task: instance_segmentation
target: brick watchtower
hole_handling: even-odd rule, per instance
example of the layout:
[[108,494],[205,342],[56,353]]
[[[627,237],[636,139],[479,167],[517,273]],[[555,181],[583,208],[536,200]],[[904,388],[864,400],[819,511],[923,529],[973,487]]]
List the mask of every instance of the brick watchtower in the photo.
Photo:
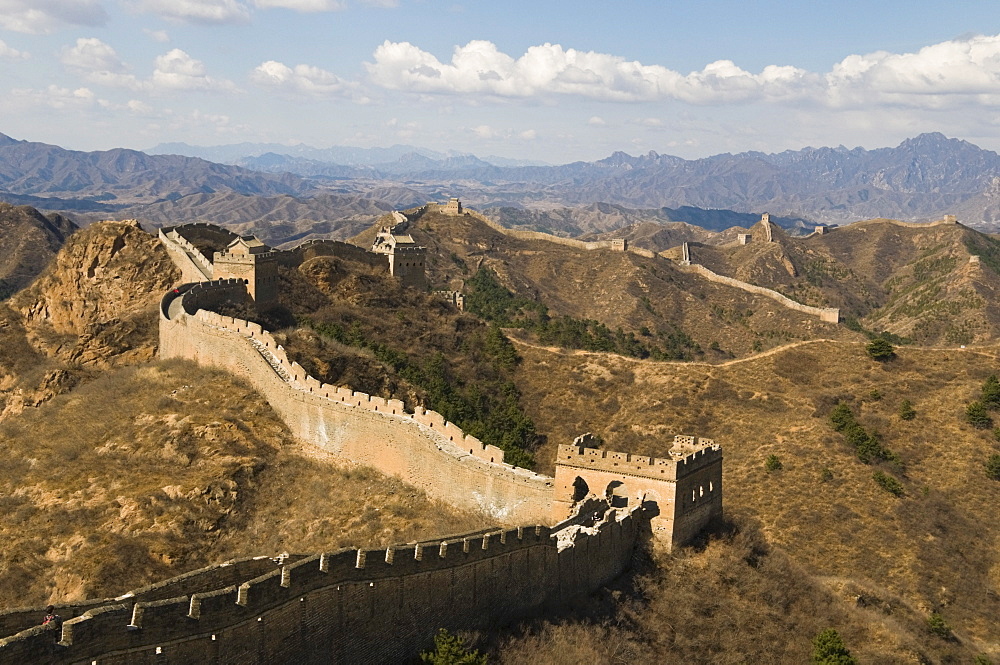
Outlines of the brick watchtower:
[[615,507],[631,506],[638,502],[650,511],[652,532],[655,538],[669,548],[685,544],[712,520],[722,515],[722,450],[713,440],[677,435],[668,458],[654,458],[583,447],[587,440],[586,435],[577,439],[573,445],[560,445],[557,452],[553,509],[553,519],[559,521],[570,517],[574,504],[590,494],[608,498]]
[[275,251],[254,236],[240,236],[231,242],[225,252],[215,252],[213,264],[215,279],[237,278],[243,280],[251,297],[258,308],[265,308],[277,302],[278,282],[278,270]]

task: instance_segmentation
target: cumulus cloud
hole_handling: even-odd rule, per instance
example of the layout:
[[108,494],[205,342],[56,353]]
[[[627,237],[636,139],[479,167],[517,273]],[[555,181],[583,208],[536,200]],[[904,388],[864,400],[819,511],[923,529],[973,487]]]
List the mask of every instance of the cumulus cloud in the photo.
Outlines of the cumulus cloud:
[[790,96],[813,74],[793,67],[769,67],[759,74],[752,74],[727,61],[712,62],[702,70],[685,76],[660,65],[647,65],[612,55],[568,49],[552,44],[531,47],[518,59],[501,52],[492,42],[476,40],[455,49],[450,63],[442,63],[434,56],[407,42],[385,42],[374,51],[374,63],[367,63],[368,72],[375,83],[390,89],[429,93],[458,93],[487,94],[505,97],[528,97],[553,94],[570,95],[606,101],[651,101],[672,97],[695,103],[732,101],[760,96]]
[[251,73],[251,80],[260,85],[284,89],[313,96],[342,95],[357,89],[357,83],[347,82],[330,72],[314,66],[301,64],[290,67],[280,62],[271,60],[261,64]]
[[602,117],[598,116],[593,116],[588,120],[587,124],[593,126],[604,126],[608,124]]
[[492,42],[477,40],[455,48],[448,63],[410,43],[386,41],[377,47],[367,68],[371,81],[387,89],[427,94],[487,95],[510,98],[544,97],[558,95],[614,102],[641,102],[677,100],[693,104],[735,104],[768,101],[803,101],[836,107],[881,102],[937,109],[948,104],[969,102],[992,106],[1000,101],[1000,35],[957,39],[928,46],[914,53],[895,54],[883,51],[847,57],[825,73],[811,72],[790,65],[768,65],[758,73],[746,71],[730,60],[718,60],[686,75],[657,64],[645,64],[609,54],[564,48],[556,43],[533,46],[517,59],[502,52]]
[[12,59],[10,60],[26,59],[30,57],[28,53],[15,49],[9,46],[0,39],[0,59]]
[[98,0],[0,0],[0,28],[32,34],[47,33],[66,25],[96,26],[105,24],[109,17]]
[[165,19],[177,23],[214,24],[238,24],[250,22],[250,10],[245,4],[236,0],[132,0],[129,5],[136,11],[152,13]]
[[159,56],[155,59],[155,67],[151,79],[152,87],[158,91],[179,90],[212,90],[235,91],[236,87],[232,82],[222,79],[215,79],[207,75],[204,64],[180,49],[174,49],[163,55]]
[[84,87],[72,89],[50,84],[46,89],[41,90],[33,89],[12,89],[11,96],[16,99],[34,105],[46,106],[58,109],[82,109],[89,108],[99,101],[92,91]]
[[79,38],[74,46],[64,48],[60,55],[60,60],[67,68],[80,74],[89,82],[100,85],[133,89],[138,89],[145,86],[132,74],[128,72],[128,68],[111,46],[96,38]]

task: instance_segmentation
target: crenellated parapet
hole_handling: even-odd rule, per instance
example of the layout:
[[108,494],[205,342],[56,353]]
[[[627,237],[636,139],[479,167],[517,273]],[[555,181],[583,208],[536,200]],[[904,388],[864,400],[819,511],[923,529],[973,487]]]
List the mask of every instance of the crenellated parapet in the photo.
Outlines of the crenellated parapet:
[[429,495],[464,509],[480,509],[501,522],[548,521],[554,479],[505,463],[503,451],[464,433],[462,429],[436,412],[419,407],[408,413],[403,403],[324,383],[310,376],[298,363],[292,361],[270,333],[255,323],[199,308],[192,313],[191,300],[203,304],[232,284],[219,282],[192,286],[167,308],[160,321],[160,357],[180,357],[223,368],[247,380],[264,396],[296,436],[332,452],[372,466],[424,489]]
[[223,564],[164,582],[161,591],[175,595],[155,597],[142,589],[99,601],[78,615],[66,617],[60,631],[55,625],[30,627],[0,641],[0,662],[47,664],[87,662],[154,662],[175,665],[199,662],[279,663],[292,662],[373,663],[404,662],[429,645],[437,629],[470,630],[493,626],[566,602],[613,579],[629,565],[640,529],[639,508],[628,510],[607,510],[584,529],[576,520],[550,527],[536,525],[483,531],[379,549],[347,549],[285,559]]
[[712,440],[686,436],[676,436],[668,457],[651,457],[585,447],[581,445],[559,445],[557,449],[553,519],[564,519],[578,502],[591,495],[607,499],[619,507],[646,505],[651,511],[651,528],[655,537],[669,548],[685,544],[711,521],[722,517],[722,449]]

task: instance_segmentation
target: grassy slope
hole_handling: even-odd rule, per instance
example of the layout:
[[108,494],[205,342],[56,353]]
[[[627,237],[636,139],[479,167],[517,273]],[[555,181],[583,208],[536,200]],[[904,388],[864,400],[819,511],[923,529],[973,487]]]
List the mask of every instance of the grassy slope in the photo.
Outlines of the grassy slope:
[[[541,240],[518,240],[498,232],[470,216],[454,217],[432,212],[412,222],[408,230],[419,243],[428,247],[428,276],[435,288],[459,288],[482,264],[494,270],[506,287],[520,295],[542,301],[555,314],[598,320],[611,328],[637,333],[643,328],[668,333],[679,327],[705,350],[704,359],[717,360],[749,354],[754,347],[765,349],[789,340],[818,337],[855,339],[857,335],[840,326],[825,324],[812,316],[788,310],[769,298],[756,296],[679,271],[673,262],[659,257],[648,259],[631,254],[606,251],[585,251]],[[373,230],[354,238],[359,245],[370,244]],[[723,352],[709,352],[712,342],[717,342]]]
[[370,470],[352,469],[295,444],[284,426],[260,396],[223,373],[201,369],[188,363],[168,362],[111,370],[63,395],[0,424],[0,446],[6,463],[0,479],[0,529],[5,534],[0,554],[0,608],[112,595],[192,569],[237,556],[332,550],[345,545],[372,546],[482,527],[482,521],[429,501],[422,493]]
[[[641,362],[602,354],[557,354],[521,345],[524,357],[519,378],[531,414],[552,445],[589,430],[603,435],[607,448],[654,455],[666,453],[672,433],[691,433],[714,438],[724,445],[726,509],[760,519],[766,537],[813,573],[830,578],[831,587],[846,594],[861,588],[882,599],[898,595],[909,609],[919,612],[941,611],[965,641],[995,651],[1000,643],[1000,633],[992,619],[1000,609],[1000,562],[994,544],[1000,536],[999,484],[984,477],[983,462],[999,446],[990,433],[972,429],[962,421],[965,404],[975,398],[984,379],[998,364],[995,348],[980,351],[900,349],[898,359],[883,366],[868,359],[859,343],[816,342],[723,366]],[[899,453],[906,467],[900,476],[906,495],[899,499],[880,489],[872,480],[873,468],[859,463],[840,435],[832,431],[825,417],[838,399],[850,400],[865,426],[881,431],[889,448]],[[918,416],[908,423],[895,415],[903,398],[912,401]],[[769,475],[762,465],[768,454],[778,455],[785,467]],[[833,480],[822,481],[823,468],[832,470]],[[547,450],[541,450],[539,460],[552,459]],[[871,401],[872,390],[881,392],[881,400]]]

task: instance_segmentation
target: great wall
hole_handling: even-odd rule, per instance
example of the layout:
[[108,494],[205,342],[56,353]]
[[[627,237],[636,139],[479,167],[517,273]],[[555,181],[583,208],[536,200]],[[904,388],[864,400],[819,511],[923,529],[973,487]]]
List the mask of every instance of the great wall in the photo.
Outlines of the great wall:
[[273,275],[270,266],[255,276],[253,266],[293,263],[311,249],[323,253],[364,251],[341,243],[322,242],[280,253],[235,235],[229,249],[210,262],[184,234],[200,225],[160,229],[160,239],[187,282],[163,296],[160,307],[160,355],[222,368],[246,380],[264,396],[297,438],[399,477],[452,505],[480,510],[505,527],[380,550],[346,550],[273,559],[256,558],[224,563],[111,598],[59,605],[63,626],[38,625],[38,607],[0,612],[0,663],[352,663],[400,663],[428,646],[435,631],[493,627],[561,605],[610,581],[629,567],[637,542],[646,534],[666,549],[687,542],[722,512],[722,451],[715,441],[677,436],[667,458],[651,458],[588,448],[586,436],[558,448],[555,479],[503,463],[503,450],[482,444],[437,413],[417,407],[409,413],[401,402],[324,384],[307,375],[260,325],[211,311],[226,302],[261,302],[273,296],[266,286]]

